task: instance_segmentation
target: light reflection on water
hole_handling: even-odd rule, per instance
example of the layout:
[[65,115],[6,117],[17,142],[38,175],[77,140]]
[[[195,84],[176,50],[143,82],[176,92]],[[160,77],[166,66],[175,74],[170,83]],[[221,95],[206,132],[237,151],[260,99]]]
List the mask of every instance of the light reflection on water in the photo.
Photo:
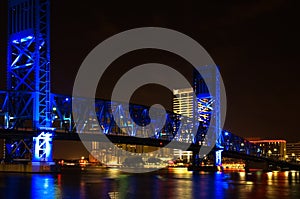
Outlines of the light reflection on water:
[[235,173],[204,173],[206,172],[197,173],[189,172],[184,168],[164,170],[151,173],[141,174],[137,174],[123,173],[114,169],[105,169],[92,172],[80,172],[80,170],[67,170],[60,174],[18,174],[0,173],[0,198],[38,198],[42,199],[71,198],[138,198],[144,199],[149,198],[216,198],[220,199],[224,198],[253,198],[257,199],[262,198],[300,198],[300,176],[299,172],[267,172],[269,173],[258,172],[251,175],[243,172]]

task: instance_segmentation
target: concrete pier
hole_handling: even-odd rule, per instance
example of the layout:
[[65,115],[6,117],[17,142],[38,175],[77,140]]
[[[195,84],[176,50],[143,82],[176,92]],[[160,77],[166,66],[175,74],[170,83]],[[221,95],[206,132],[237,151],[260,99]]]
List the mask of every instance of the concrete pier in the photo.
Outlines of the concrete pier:
[[60,172],[60,167],[53,162],[49,163],[50,162],[45,163],[39,162],[28,162],[28,163],[21,164],[23,163],[1,163],[0,166],[0,172],[13,172],[32,173],[55,173]]

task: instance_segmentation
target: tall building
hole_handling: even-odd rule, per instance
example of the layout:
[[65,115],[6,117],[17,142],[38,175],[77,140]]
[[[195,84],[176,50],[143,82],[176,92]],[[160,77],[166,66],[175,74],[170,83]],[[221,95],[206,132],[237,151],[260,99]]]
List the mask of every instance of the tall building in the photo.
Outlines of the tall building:
[[298,142],[291,142],[293,143],[288,142],[286,145],[286,151],[287,149],[286,157],[288,161],[296,162],[300,162],[300,141]]
[[195,100],[193,96],[193,88],[185,88],[181,89],[175,89],[174,88],[173,93],[176,97],[174,97],[173,102],[173,109],[174,113],[183,115],[183,116],[191,118],[194,116],[195,103],[194,102]]
[[173,112],[179,115],[183,125],[181,127],[181,131],[177,133],[177,139],[180,141],[188,142],[192,143],[193,136],[192,131],[196,124],[195,113],[197,104],[194,93],[193,88],[184,88],[182,89],[175,89],[174,88],[173,93],[175,96],[173,100]]
[[286,145],[286,140],[268,140],[254,139],[248,138],[248,140],[252,143],[257,144],[261,147],[262,153],[261,151],[262,156],[263,156],[280,160],[286,160],[286,154],[287,150]]

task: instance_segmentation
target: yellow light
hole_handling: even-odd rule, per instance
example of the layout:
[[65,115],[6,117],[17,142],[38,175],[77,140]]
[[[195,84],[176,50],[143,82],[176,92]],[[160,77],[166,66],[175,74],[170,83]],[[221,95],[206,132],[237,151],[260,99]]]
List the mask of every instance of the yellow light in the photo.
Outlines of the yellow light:
[[272,172],[268,172],[267,175],[269,179],[271,179],[273,174]]
[[178,174],[189,173],[187,169],[188,168],[175,168],[174,167],[173,172]]
[[246,173],[244,172],[239,172],[240,177],[243,181],[246,175]]

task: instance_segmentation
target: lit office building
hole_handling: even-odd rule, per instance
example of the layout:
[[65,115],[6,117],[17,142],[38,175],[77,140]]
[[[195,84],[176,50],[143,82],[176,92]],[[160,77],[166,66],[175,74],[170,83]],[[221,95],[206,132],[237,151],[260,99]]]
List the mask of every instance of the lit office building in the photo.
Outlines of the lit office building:
[[[195,116],[195,112],[197,104],[196,101],[194,93],[193,88],[186,88],[182,89],[177,89],[172,91],[175,96],[173,100],[173,112],[179,115],[181,121],[183,125],[181,127],[175,138],[179,141],[192,143],[193,141],[193,128],[195,124],[196,120],[194,116]],[[192,157],[192,153],[189,151],[184,151],[176,149],[174,149],[174,156],[182,160],[186,160],[186,162],[190,162],[190,161]]]
[[180,119],[184,125],[185,126],[181,126],[180,132],[177,132],[177,136],[175,137],[179,140],[177,141],[182,141],[191,143],[193,139],[193,135],[192,133],[196,120],[194,116],[197,114],[195,114],[196,106],[196,100],[193,93],[194,93],[193,88],[186,88],[182,89],[176,89],[172,91],[175,96],[173,100],[173,111],[181,117]]
[[291,143],[288,142],[286,145],[286,151],[287,149],[286,157],[287,161],[296,162],[300,162],[300,140],[299,142],[295,142]]
[[173,103],[173,109],[174,113],[183,115],[183,116],[191,118],[194,116],[194,112],[195,104],[194,102],[195,100],[193,96],[194,90],[193,92],[193,88],[186,88],[182,89],[175,89],[174,88],[173,93],[175,96]]
[[262,151],[261,154],[262,156],[276,159],[281,160],[285,160],[286,158],[286,140],[264,140],[256,139],[254,140],[248,139],[250,142],[256,144],[260,146]]

